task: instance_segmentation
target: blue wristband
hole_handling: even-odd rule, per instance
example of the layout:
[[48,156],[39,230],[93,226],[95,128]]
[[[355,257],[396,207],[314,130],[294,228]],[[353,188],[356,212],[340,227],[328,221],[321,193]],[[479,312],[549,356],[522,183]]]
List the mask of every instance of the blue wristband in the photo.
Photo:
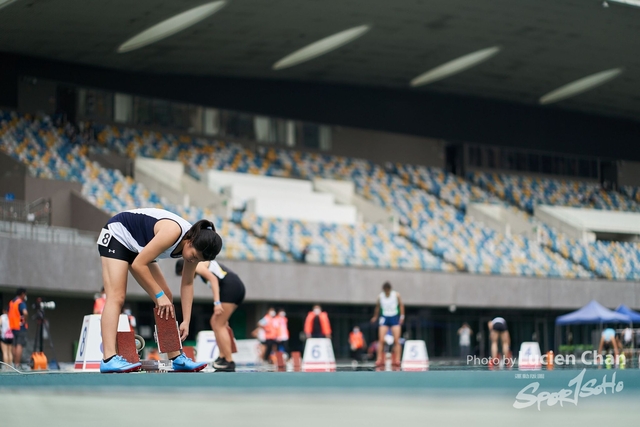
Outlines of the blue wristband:
[[161,291],[155,295],[156,299],[158,299],[164,295],[164,291]]
[[222,303],[219,301],[214,301],[214,306],[220,305]]

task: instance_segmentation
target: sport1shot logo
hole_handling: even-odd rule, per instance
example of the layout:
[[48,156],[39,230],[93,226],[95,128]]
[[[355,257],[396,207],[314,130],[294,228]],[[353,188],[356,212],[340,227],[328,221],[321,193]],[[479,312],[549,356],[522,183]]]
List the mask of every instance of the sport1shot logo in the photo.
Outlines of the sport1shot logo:
[[559,403],[563,408],[565,403],[572,404],[577,406],[580,399],[596,396],[609,393],[612,394],[619,393],[624,389],[624,385],[623,381],[616,382],[616,372],[613,373],[611,381],[607,381],[607,375],[604,375],[600,384],[597,379],[591,379],[585,382],[584,380],[586,369],[583,369],[579,374],[568,382],[568,387],[555,392],[543,391],[537,392],[540,386],[540,382],[532,382],[519,391],[512,406],[517,409],[523,409],[537,404],[539,412],[544,401],[547,406],[554,406]]

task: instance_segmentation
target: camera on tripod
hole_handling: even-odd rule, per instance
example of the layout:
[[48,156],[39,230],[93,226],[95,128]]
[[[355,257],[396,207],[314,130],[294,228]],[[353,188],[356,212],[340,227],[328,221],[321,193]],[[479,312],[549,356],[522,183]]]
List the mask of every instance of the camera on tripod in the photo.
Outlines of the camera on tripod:
[[56,306],[56,305],[55,301],[41,301],[39,297],[38,300],[39,304],[40,302],[40,310],[45,310],[43,309],[51,310],[55,310]]
[[[31,358],[31,368],[34,370],[46,370],[48,367],[47,358],[44,352],[43,346],[44,348],[45,332],[53,353],[53,342],[49,330],[48,321],[45,317],[45,310],[54,310],[56,305],[54,301],[44,301],[40,296],[33,305],[33,307],[36,311],[34,317],[37,321],[37,326],[36,337],[34,341],[34,349]],[[55,359],[51,360],[52,369],[59,369],[59,365]]]
[[43,301],[42,298],[37,298],[36,302],[33,304],[33,308],[39,310],[43,310],[48,309],[46,310],[51,310],[55,309],[56,305],[54,301]]

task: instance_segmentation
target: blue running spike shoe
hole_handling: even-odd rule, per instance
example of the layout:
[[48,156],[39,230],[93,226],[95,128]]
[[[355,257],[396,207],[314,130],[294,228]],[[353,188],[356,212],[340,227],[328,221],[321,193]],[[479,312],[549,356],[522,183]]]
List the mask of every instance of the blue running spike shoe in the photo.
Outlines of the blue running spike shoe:
[[196,372],[200,371],[206,367],[208,363],[199,363],[195,362],[189,358],[182,352],[177,358],[172,361],[173,368],[174,372]]
[[135,363],[131,363],[119,355],[115,355],[110,361],[105,363],[103,359],[101,362],[100,365],[100,373],[126,373],[140,370],[141,364],[140,362]]

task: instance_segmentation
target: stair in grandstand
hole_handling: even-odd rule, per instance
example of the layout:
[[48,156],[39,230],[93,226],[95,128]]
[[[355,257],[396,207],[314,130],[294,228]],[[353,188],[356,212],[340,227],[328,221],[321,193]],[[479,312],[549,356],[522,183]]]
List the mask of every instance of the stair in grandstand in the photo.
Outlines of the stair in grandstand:
[[585,269],[592,273],[596,278],[605,279],[609,278],[602,274],[594,268],[587,264],[577,262],[567,253],[556,248],[552,245],[541,242],[540,244],[548,249],[562,257],[568,261]]
[[444,253],[438,253],[432,250],[428,247],[419,241],[409,233],[402,232],[406,229],[403,227],[400,232],[399,236],[407,241],[411,245],[418,250],[426,251],[435,257],[439,259],[444,263],[451,265],[458,271],[463,272],[468,272],[468,270],[464,263],[459,263],[445,258]]
[[243,216],[242,212],[234,212],[231,218],[231,221],[248,233],[254,237],[264,242],[269,246],[276,250],[281,252],[286,255],[288,261],[300,261],[300,255],[294,253],[290,250],[281,246],[276,242],[266,236],[262,235],[258,233],[252,228],[246,225],[242,220]]

